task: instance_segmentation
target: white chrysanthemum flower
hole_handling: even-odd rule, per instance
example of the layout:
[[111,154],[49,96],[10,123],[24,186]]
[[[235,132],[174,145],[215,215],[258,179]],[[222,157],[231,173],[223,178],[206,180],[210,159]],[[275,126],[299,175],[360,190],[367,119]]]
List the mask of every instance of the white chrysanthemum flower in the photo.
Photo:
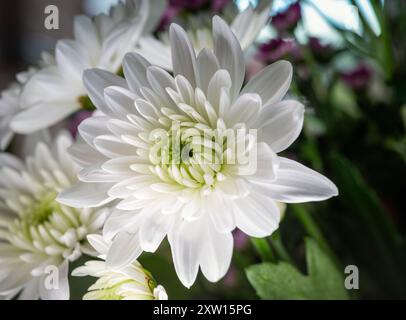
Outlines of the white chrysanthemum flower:
[[87,98],[82,79],[83,70],[96,67],[117,73],[121,70],[121,64],[124,54],[134,49],[138,39],[144,31],[147,20],[151,18],[149,11],[149,0],[129,0],[125,3],[120,3],[111,9],[110,15],[101,14],[92,19],[86,16],[76,16],[74,23],[74,40],[58,40],[55,51],[56,64],[42,69],[35,73],[27,82],[21,95],[21,106],[24,110],[12,120],[11,127],[16,132],[25,134],[54,125],[81,108],[88,109],[93,107]]
[[0,150],[5,150],[8,146],[12,139],[14,134],[10,127],[10,123],[13,118],[20,110],[19,98],[21,90],[21,86],[17,84],[13,84],[7,89],[1,92],[0,103]]
[[[125,266],[118,268],[112,268],[107,265],[105,261],[97,260],[93,260],[85,263],[85,265],[77,268],[72,272],[72,276],[90,276],[99,278],[89,289],[88,293],[84,295],[83,300],[167,300],[168,297],[163,286],[157,284],[150,272],[144,269],[141,264],[135,261]],[[102,236],[96,235],[89,235],[88,239],[90,243],[99,253],[99,258],[105,260],[110,244],[104,240]]]
[[[257,6],[260,8],[253,8],[250,4],[246,9],[235,16],[230,26],[239,41],[241,46],[244,51],[248,49],[257,38],[260,32],[264,27],[269,19],[270,9],[270,5],[264,6]],[[168,33],[162,33],[159,40],[151,36],[146,36],[141,38],[135,51],[144,57],[146,57],[151,64],[161,67],[167,70],[172,70],[171,48]],[[189,37],[195,50],[196,54],[204,48],[213,48],[213,42],[212,33],[209,28],[202,26],[196,27],[192,26],[191,28],[187,28]]]
[[[114,241],[106,259],[110,266],[121,266],[133,260],[143,251],[154,252],[164,238],[168,236],[176,271],[183,284],[189,288],[195,280],[199,266],[208,280],[217,281],[225,274],[230,264],[233,248],[232,230],[237,227],[250,236],[263,237],[270,235],[278,226],[280,215],[276,201],[291,203],[323,200],[338,194],[337,188],[329,179],[294,161],[275,155],[290,146],[300,134],[303,124],[304,106],[296,101],[282,100],[289,88],[292,76],[292,68],[289,62],[281,61],[267,67],[242,88],[245,72],[243,53],[237,39],[225,22],[218,17],[213,18],[214,50],[202,49],[197,56],[185,31],[173,23],[170,31],[174,76],[160,68],[149,64],[146,60],[136,53],[127,54],[123,63],[126,80],[102,70],[88,70],[84,76],[90,97],[104,116],[90,118],[81,124],[79,131],[85,142],[73,146],[70,150],[73,159],[86,168],[79,173],[79,183],[58,196],[60,202],[74,206],[95,206],[114,199],[122,200],[115,206],[121,211],[113,212],[106,222],[103,236]],[[232,161],[247,157],[249,163]],[[167,133],[167,137],[177,139],[164,139],[163,133]],[[227,132],[231,135],[221,140]]]
[[[17,73],[17,83],[13,83],[9,88],[1,92],[0,101],[0,150],[5,150],[9,145],[14,136],[14,133],[10,126],[12,119],[21,111],[20,104],[20,96],[22,89],[22,87],[28,80],[36,71],[36,68],[31,67],[31,68],[23,72]],[[52,56],[45,52],[41,55],[41,59],[39,62],[39,67],[45,67],[53,64],[54,62]]]
[[[79,209],[66,206],[55,201],[58,192],[72,185],[77,179],[78,168],[68,156],[66,149],[73,143],[68,134],[60,134],[55,141],[53,146],[49,147],[42,142],[37,145],[35,154],[27,158],[25,163],[11,155],[4,153],[0,155],[0,297],[12,297],[18,294],[20,299],[69,299],[68,272],[68,263],[75,260],[83,253],[89,254],[94,252],[86,241],[86,235],[100,232],[108,213],[108,209]],[[57,283],[52,287],[46,286],[47,277],[55,277]],[[52,273],[52,266],[59,274]]]

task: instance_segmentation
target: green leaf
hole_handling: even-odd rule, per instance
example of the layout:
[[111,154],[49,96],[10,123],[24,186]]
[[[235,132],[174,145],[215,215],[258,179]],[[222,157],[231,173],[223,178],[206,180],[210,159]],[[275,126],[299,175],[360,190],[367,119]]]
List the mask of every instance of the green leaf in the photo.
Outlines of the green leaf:
[[348,295],[344,287],[344,280],[341,272],[336,267],[332,260],[328,256],[313,239],[308,238],[306,241],[306,258],[308,275],[302,274],[297,268],[286,262],[275,263],[263,263],[258,265],[254,265],[246,269],[246,273],[249,280],[252,285],[256,290],[259,297],[263,299],[348,299]]

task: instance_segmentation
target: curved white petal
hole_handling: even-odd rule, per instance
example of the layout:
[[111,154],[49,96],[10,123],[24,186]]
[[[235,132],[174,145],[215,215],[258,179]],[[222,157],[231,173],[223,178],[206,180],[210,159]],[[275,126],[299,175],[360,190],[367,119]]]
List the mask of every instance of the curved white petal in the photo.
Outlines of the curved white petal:
[[62,191],[57,197],[57,201],[63,204],[77,208],[90,207],[98,207],[111,201],[112,200],[107,194],[107,190],[111,188],[112,183],[90,183],[78,182],[70,188]]
[[184,29],[179,26],[173,23],[170,27],[170,36],[172,59],[173,67],[173,71],[175,76],[180,74],[184,76],[188,79],[192,86],[196,86],[196,58],[194,49]]
[[218,60],[220,67],[227,70],[231,76],[232,86],[230,93],[232,102],[238,95],[244,80],[245,74],[245,62],[243,53],[240,45],[236,37],[226,23],[219,17],[215,16],[213,19],[213,30],[214,52]]
[[107,122],[109,118],[104,116],[93,116],[82,121],[78,127],[79,134],[88,145],[94,146],[94,139],[99,136],[104,135],[109,133],[107,126]]
[[238,199],[233,202],[233,209],[235,214],[236,226],[245,233],[254,237],[265,237],[270,235],[278,228],[280,217],[279,209],[274,200],[266,196],[255,193],[251,193],[250,195],[242,199]]
[[25,134],[29,134],[56,124],[79,109],[81,105],[75,101],[55,101],[51,102],[41,103],[22,111],[13,118],[10,125],[13,130],[17,133]]
[[329,179],[313,170],[306,167],[295,161],[285,158],[279,157],[280,166],[277,172],[276,180],[268,184],[266,183],[259,183],[255,190],[264,194],[278,201],[288,203],[300,203],[304,202],[325,200],[338,195],[338,189]]
[[177,226],[168,233],[168,238],[171,248],[175,269],[182,284],[188,288],[194,283],[197,275],[199,262],[199,255],[204,245],[204,242],[202,237],[200,221],[189,222],[184,221],[182,222],[179,221]]
[[170,215],[163,215],[160,210],[156,210],[154,213],[152,210],[143,210],[146,211],[142,213],[144,216],[141,222],[140,227],[140,231],[139,235],[140,243],[142,249],[147,252],[155,252],[171,228],[173,223],[174,217]]
[[217,282],[225,275],[228,270],[231,263],[233,248],[233,238],[231,233],[219,233],[215,230],[212,227],[208,222],[202,222],[205,224],[204,243],[203,249],[200,253],[200,265],[202,272],[207,279],[212,282]]
[[[133,52],[126,54],[123,61],[123,71],[129,87],[135,93],[139,94],[139,89],[143,87],[149,87],[149,85],[146,74],[147,68],[152,65],[141,55]],[[148,57],[148,55],[145,56]]]
[[297,138],[299,136],[303,126],[304,116],[304,106],[299,102],[291,100],[285,100],[272,105],[269,105],[262,109],[258,116],[256,124],[252,127],[259,128],[260,138],[259,140],[266,141],[274,152],[278,153],[288,148]]
[[127,265],[133,262],[143,252],[139,244],[138,235],[137,233],[132,234],[124,231],[118,233],[113,240],[109,251],[107,255],[106,262],[108,266],[115,268],[125,267]]
[[258,74],[249,81],[242,90],[241,94],[248,93],[256,93],[260,95],[264,106],[266,105],[275,103],[281,101],[286,94],[290,86],[292,78],[292,66],[289,62],[281,60],[270,65],[265,68]]
[[202,89],[203,93],[207,90],[209,83],[216,72],[220,68],[219,63],[215,55],[207,48],[203,48],[198,55],[196,60],[197,66],[197,83],[198,87]]
[[110,72],[100,69],[89,69],[84,71],[83,76],[83,81],[84,85],[87,90],[89,97],[93,103],[99,110],[108,115],[114,116],[104,99],[104,89],[110,86],[117,86],[127,88],[127,84],[124,79]]
[[163,41],[160,41],[150,36],[145,36],[140,39],[138,43],[138,47],[134,50],[139,54],[144,57],[153,65],[158,66],[165,69],[169,71],[173,70],[172,61],[171,57],[172,55],[170,46],[166,45]]

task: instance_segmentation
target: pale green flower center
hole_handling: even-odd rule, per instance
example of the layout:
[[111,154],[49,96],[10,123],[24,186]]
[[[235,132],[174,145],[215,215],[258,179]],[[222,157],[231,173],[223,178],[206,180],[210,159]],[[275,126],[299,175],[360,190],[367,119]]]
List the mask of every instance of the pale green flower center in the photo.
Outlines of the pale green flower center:
[[220,131],[206,128],[202,129],[192,123],[182,123],[176,128],[172,127],[168,132],[156,132],[152,134],[154,142],[149,149],[149,159],[152,165],[151,170],[159,176],[163,182],[175,184],[185,187],[194,188],[200,188],[206,186],[212,187],[217,180],[222,178],[222,171],[224,167],[224,152],[227,147],[227,139],[222,138]]

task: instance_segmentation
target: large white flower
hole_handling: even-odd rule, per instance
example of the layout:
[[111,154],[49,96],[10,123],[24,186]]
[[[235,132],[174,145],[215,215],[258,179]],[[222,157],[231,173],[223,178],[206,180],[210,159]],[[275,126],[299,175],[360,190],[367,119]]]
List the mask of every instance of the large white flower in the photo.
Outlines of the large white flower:
[[28,80],[21,95],[21,106],[24,110],[12,120],[11,127],[16,132],[26,134],[48,127],[57,123],[81,108],[88,109],[93,107],[86,96],[86,91],[82,81],[82,74],[85,69],[97,67],[116,73],[120,71],[122,59],[124,54],[134,49],[138,39],[145,30],[147,21],[152,19],[149,13],[149,0],[129,0],[124,3],[120,3],[111,9],[110,15],[101,14],[92,19],[86,16],[76,16],[74,23],[74,40],[58,40],[55,51],[56,64],[49,66],[38,71]]
[[[68,134],[60,134],[50,148],[42,142],[37,145],[35,154],[27,158],[25,163],[11,155],[4,153],[0,155],[0,297],[13,297],[18,294],[20,299],[69,299],[68,272],[68,263],[75,260],[83,253],[90,253],[94,252],[85,240],[88,234],[100,232],[108,213],[108,209],[79,209],[66,206],[55,201],[56,196],[61,190],[70,186],[75,182],[78,168],[66,154],[66,149],[71,145],[72,141]],[[55,286],[46,286],[47,276],[55,280]]]
[[168,297],[164,288],[156,283],[150,272],[143,268],[141,264],[135,261],[125,266],[118,268],[111,268],[105,262],[108,251],[111,244],[105,241],[101,235],[89,235],[88,239],[91,245],[98,251],[100,260],[87,261],[84,266],[79,267],[72,271],[72,275],[81,277],[84,276],[90,276],[99,278],[89,289],[88,293],[84,295],[83,300],[167,300]]
[[[248,49],[257,38],[261,30],[263,29],[269,18],[270,9],[270,5],[262,5],[254,8],[250,5],[243,11],[235,16],[230,26],[239,41],[241,46],[244,51]],[[168,34],[165,32],[159,35],[160,40],[148,35],[141,38],[135,51],[146,58],[152,64],[163,68],[167,70],[172,70],[171,48]],[[202,24],[190,23],[190,27],[186,28],[189,37],[192,43],[196,53],[205,48],[213,48],[213,40],[211,30]]]
[[[78,129],[85,142],[74,145],[70,152],[74,159],[85,168],[79,174],[80,183],[58,195],[60,202],[74,206],[95,206],[113,199],[121,200],[117,205],[118,211],[111,214],[104,227],[104,237],[114,240],[107,256],[107,263],[112,266],[122,266],[134,259],[143,251],[154,252],[167,235],[170,244],[176,271],[183,284],[189,288],[195,280],[199,266],[208,280],[217,281],[226,273],[231,260],[233,245],[232,230],[237,227],[252,237],[269,236],[278,226],[280,215],[276,201],[291,203],[324,200],[337,194],[337,189],[331,181],[314,171],[294,161],[276,155],[294,142],[302,129],[304,109],[303,105],[293,100],[282,100],[289,88],[292,76],[292,68],[289,62],[281,61],[267,67],[242,88],[245,74],[244,58],[239,42],[225,22],[218,17],[213,17],[214,50],[202,49],[197,56],[185,31],[175,23],[169,28],[174,70],[173,76],[159,67],[152,66],[142,57],[135,53],[127,54],[123,63],[126,80],[102,70],[88,70],[84,76],[89,95],[104,116],[87,119]],[[248,165],[232,159],[243,159],[249,155]],[[235,140],[231,136],[220,142],[226,133],[235,134]],[[175,141],[163,139],[162,131]]]

